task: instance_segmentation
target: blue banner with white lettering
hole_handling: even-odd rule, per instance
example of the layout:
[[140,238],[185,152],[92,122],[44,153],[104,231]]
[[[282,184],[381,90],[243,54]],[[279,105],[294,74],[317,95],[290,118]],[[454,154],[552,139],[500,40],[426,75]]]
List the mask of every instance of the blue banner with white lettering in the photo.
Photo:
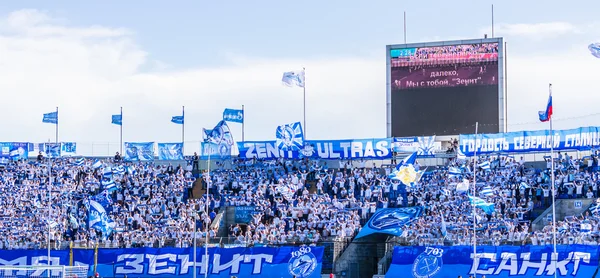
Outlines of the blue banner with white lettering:
[[415,206],[416,207],[394,208],[387,208],[378,210],[369,220],[365,226],[360,231],[356,238],[359,238],[373,234],[378,234],[382,233],[397,236],[402,235],[404,228],[419,217],[423,212],[423,207]]
[[220,144],[209,142],[201,142],[200,155],[201,159],[205,160],[209,158],[214,159],[225,159],[231,157],[231,146],[223,142],[219,143]]
[[[27,250],[18,250],[0,250],[0,265],[18,265],[22,266],[31,265],[48,265],[48,253],[47,249]],[[69,250],[52,250],[50,254],[50,263],[52,266],[65,265],[69,265]],[[24,277],[48,277],[48,274],[45,270],[41,269],[31,273],[27,273],[27,271],[8,271],[0,272],[5,277],[13,277],[17,276]],[[60,277],[61,272],[55,271],[51,275],[55,277]]]
[[3,159],[17,160],[22,159],[27,159],[29,154],[28,153],[28,143],[10,142],[0,142],[0,158]]
[[392,263],[385,277],[444,278],[468,277],[472,275],[492,277],[554,277],[555,273],[560,277],[592,277],[598,267],[598,246],[584,245],[557,245],[558,259],[554,265],[552,256],[553,250],[553,245],[538,246],[527,245],[523,246],[477,246],[477,259],[473,260],[473,246],[455,246],[449,247],[445,246],[429,247],[418,246],[406,247],[395,247],[393,252]]
[[184,159],[183,150],[183,143],[158,143],[158,156],[159,160],[182,160]]
[[300,158],[307,157],[317,159],[387,159],[392,157],[392,138],[381,138],[379,139],[365,139],[343,140],[305,140],[303,148],[297,151],[288,151],[280,150],[275,141],[259,141],[237,142],[240,158],[249,159],[258,158],[262,159],[291,158]]
[[76,154],[76,143],[74,142],[62,142],[61,145],[61,156],[75,156]]
[[[504,153],[546,152],[550,152],[550,147],[552,140],[549,130],[541,130],[537,131],[525,131],[491,134],[478,134],[460,135],[460,150],[467,156],[474,156],[475,152],[479,154]],[[600,127],[583,127],[567,130],[554,130],[554,150],[558,151],[563,150],[588,150],[600,146]]]
[[125,142],[125,152],[124,161],[150,161],[154,160],[154,142],[147,142],[139,143]]
[[[321,277],[322,260],[324,247],[282,247],[278,248],[266,247],[240,248],[209,248],[207,259],[203,248],[197,248],[197,277],[204,277],[208,261],[208,271],[209,277],[219,277],[228,278],[235,276],[239,278],[252,277],[283,277],[314,278]],[[97,271],[101,277],[122,277],[126,275],[130,277],[193,277],[193,248],[130,248],[126,249],[98,249],[98,257]],[[73,249],[74,265],[93,265],[93,250],[81,250]],[[63,264],[68,264],[68,255]],[[90,269],[89,275],[93,275],[93,269]],[[11,251],[19,254],[20,251]]]
[[234,216],[235,223],[250,223],[256,210],[256,206],[239,206],[235,207],[235,218]]

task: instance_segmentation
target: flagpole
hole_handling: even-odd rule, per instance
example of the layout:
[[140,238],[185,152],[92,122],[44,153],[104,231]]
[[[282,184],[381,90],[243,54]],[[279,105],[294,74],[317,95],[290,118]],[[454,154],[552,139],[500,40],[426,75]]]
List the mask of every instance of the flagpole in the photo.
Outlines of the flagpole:
[[[471,202],[473,214],[473,251],[474,257],[473,255],[473,260],[478,260],[477,255],[476,245],[477,241],[476,234],[476,207],[473,202]],[[473,167],[473,189],[472,193],[474,199],[476,196],[476,176],[478,164],[477,147],[477,146],[476,146],[474,152],[474,159],[475,159]],[[478,133],[478,122],[476,122],[475,127],[475,146],[476,144],[477,145]],[[478,274],[474,273],[474,277],[476,278]]]
[[182,118],[183,116],[182,123],[182,153],[185,157],[185,108],[186,107],[182,106]]
[[[211,181],[210,172],[210,159],[212,155],[212,154],[209,153],[208,157],[207,170],[207,176],[208,176],[207,180],[206,201],[206,217],[210,217],[208,212],[209,208],[209,201],[210,179]],[[208,226],[206,227],[205,244],[205,258],[206,262],[205,273],[205,278],[208,277],[209,260],[208,253],[208,245],[209,241],[208,239],[209,235]]]
[[[48,227],[47,244],[47,257],[48,261],[47,263],[49,267],[51,264],[51,249],[50,245],[51,241],[50,242],[51,234],[51,227],[50,223],[51,215],[51,204],[52,206],[51,198],[51,194],[52,174],[51,170],[52,166],[51,161],[49,155],[47,155],[48,157],[48,184],[47,188],[48,192],[48,210],[47,223]],[[47,270],[48,274],[48,278],[50,278],[50,270]],[[58,112],[58,107],[57,110]],[[57,125],[58,127],[58,122]]]
[[306,128],[306,81],[305,72],[305,68],[303,67],[304,84],[303,89],[303,122],[304,136],[306,139],[306,133],[307,135]]
[[196,278],[197,274],[197,269],[196,264],[197,258],[197,228],[196,224],[197,218],[197,210],[196,212],[195,207],[194,205],[193,218],[194,218],[193,229],[194,236],[193,239],[194,239],[193,246],[193,253],[194,251],[193,257],[194,261],[193,268],[193,278]]
[[58,111],[58,107],[56,107],[57,123],[56,122],[55,133],[55,143],[58,144],[59,130],[59,124]]
[[244,134],[245,132],[245,116],[244,105],[242,105],[242,112],[243,116],[242,121],[242,142],[246,141],[245,140]]
[[[556,270],[556,265],[558,257],[556,246],[557,242],[556,241],[556,218],[555,195],[555,184],[554,161],[554,138],[552,120],[552,116],[548,114],[549,118],[549,122],[551,139],[551,177],[552,203],[553,219],[552,217],[553,241],[553,249],[555,258],[552,258],[553,263]],[[551,96],[552,88],[552,84],[549,84],[549,93]],[[555,270],[555,278],[557,274]]]
[[120,111],[121,116],[120,133],[120,155],[123,155],[123,149],[122,151],[123,145],[123,110],[121,106]]

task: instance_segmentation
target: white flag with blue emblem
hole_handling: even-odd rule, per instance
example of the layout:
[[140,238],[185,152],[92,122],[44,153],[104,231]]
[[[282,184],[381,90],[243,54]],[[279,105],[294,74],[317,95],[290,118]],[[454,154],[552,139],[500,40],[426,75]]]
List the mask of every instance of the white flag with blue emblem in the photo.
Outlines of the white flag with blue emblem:
[[478,167],[479,167],[484,170],[491,170],[491,165],[489,161],[485,161],[483,162],[479,164],[478,163]]
[[291,87],[296,86],[301,87],[305,87],[305,74],[304,70],[300,71],[296,71],[284,72],[283,74],[282,81],[284,85]]
[[300,121],[295,123],[282,125],[277,127],[276,132],[276,146],[281,150],[292,151],[296,151],[302,149],[304,142],[304,137],[302,127]]

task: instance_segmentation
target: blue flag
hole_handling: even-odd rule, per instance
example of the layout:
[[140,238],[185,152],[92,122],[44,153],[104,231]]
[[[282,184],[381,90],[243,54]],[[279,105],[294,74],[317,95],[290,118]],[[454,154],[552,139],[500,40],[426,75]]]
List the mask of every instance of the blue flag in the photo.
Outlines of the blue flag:
[[300,71],[296,71],[284,72],[283,74],[282,81],[286,86],[293,87],[291,86],[305,87],[305,74],[304,70]]
[[172,123],[179,124],[184,124],[184,117],[183,115],[181,116],[173,116],[171,120]]
[[223,120],[226,121],[232,122],[243,123],[244,121],[244,112],[243,110],[231,109],[225,109],[223,113]]
[[112,115],[112,122],[110,123],[118,125],[122,125],[122,114],[118,114],[116,115]]
[[219,145],[223,144],[227,146],[233,146],[233,138],[230,131],[229,127],[225,121],[220,121],[212,130],[203,129],[203,138],[205,143],[213,143]]
[[58,112],[56,111],[57,112],[52,112],[43,114],[43,123],[59,124],[58,123]]
[[282,125],[276,128],[276,144],[279,150],[290,150],[295,151],[299,150],[303,148],[304,142],[303,130],[300,121],[295,123]]
[[93,200],[89,200],[86,204],[86,207],[88,211],[88,227],[96,230],[102,232],[102,236],[105,240],[113,232],[115,225],[114,221],[109,218],[107,213],[105,209],[102,205],[97,202]]

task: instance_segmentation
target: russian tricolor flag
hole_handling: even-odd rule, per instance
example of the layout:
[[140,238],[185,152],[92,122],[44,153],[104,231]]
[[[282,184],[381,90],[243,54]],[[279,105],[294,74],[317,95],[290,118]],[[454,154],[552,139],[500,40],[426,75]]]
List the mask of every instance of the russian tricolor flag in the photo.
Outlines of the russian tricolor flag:
[[552,115],[553,110],[552,105],[552,86],[550,83],[550,88],[549,97],[546,109],[545,111],[539,111],[539,120],[542,122],[546,122],[550,120]]

